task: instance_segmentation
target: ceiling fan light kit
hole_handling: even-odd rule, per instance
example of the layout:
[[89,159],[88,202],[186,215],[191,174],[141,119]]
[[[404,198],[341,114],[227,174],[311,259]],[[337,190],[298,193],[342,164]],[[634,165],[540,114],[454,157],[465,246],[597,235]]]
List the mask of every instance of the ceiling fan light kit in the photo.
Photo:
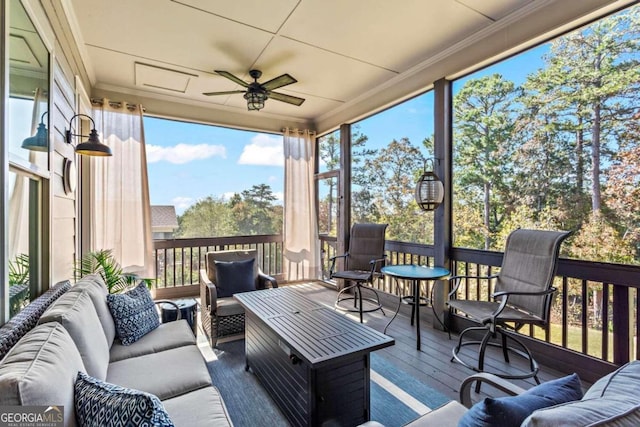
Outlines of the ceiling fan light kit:
[[248,83],[226,71],[219,70],[215,70],[216,73],[246,88],[246,90],[240,90],[216,92],[207,92],[202,94],[208,96],[233,94],[238,93],[244,93],[243,97],[247,102],[248,111],[258,111],[263,108],[266,100],[270,98],[283,102],[298,106],[302,105],[305,99],[272,91],[278,88],[297,82],[297,80],[288,74],[283,74],[264,83],[257,83],[262,74],[261,70],[250,70],[249,75],[255,80],[251,83]]

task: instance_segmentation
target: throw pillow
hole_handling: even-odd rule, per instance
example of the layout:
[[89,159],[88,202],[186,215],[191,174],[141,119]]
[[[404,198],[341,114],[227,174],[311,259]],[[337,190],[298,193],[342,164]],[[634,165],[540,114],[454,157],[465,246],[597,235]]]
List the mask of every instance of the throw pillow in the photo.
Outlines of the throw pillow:
[[581,399],[583,395],[579,376],[574,374],[538,385],[517,396],[512,396],[496,398],[486,398],[472,406],[459,421],[458,427],[505,427],[518,426],[535,410],[567,402]]
[[82,426],[112,426],[116,427],[141,426],[149,426],[168,427],[174,425],[158,397],[148,393],[123,387],[98,380],[83,373],[78,372],[74,388],[74,403],[78,424]]
[[254,267],[255,259],[253,258],[248,260],[231,262],[215,261],[216,269],[216,288],[218,297],[231,297],[233,294],[255,290],[255,284]]
[[123,345],[129,345],[135,342],[149,332],[155,329],[159,326],[159,318],[149,291],[145,283],[141,283],[133,289],[125,293],[119,294],[111,294],[107,295],[107,302],[115,323],[116,331],[117,336],[121,339]]

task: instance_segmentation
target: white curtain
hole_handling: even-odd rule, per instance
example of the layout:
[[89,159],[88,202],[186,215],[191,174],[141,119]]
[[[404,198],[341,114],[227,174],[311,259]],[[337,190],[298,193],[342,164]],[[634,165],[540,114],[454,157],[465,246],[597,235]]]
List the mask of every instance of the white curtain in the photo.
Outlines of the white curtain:
[[154,269],[149,191],[143,123],[142,107],[138,105],[131,105],[124,102],[114,103],[106,99],[93,105],[93,118],[102,142],[108,145],[113,153],[113,157],[92,157],[90,170],[91,206],[91,250],[112,249],[115,257],[125,271],[134,273],[146,278],[155,277]]
[[312,134],[307,130],[301,131],[286,128],[284,132],[285,182],[284,197],[284,260],[283,267],[285,279],[290,281],[303,280],[313,280],[320,278],[320,255],[315,204],[314,179],[314,146]]

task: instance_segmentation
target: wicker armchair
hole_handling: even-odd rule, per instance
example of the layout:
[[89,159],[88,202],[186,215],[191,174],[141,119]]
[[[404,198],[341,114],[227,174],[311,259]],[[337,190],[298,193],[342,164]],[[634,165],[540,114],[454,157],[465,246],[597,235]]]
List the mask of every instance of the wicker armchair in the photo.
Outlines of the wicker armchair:
[[[200,269],[201,320],[203,329],[209,341],[211,347],[215,347],[219,338],[240,334],[244,332],[244,309],[233,297],[219,298],[216,286],[216,266],[215,261],[231,262],[238,261],[245,261],[256,257],[256,250],[236,250],[207,252],[206,257],[206,269]],[[277,283],[274,278],[261,272],[256,262],[254,266],[255,288],[258,290],[270,287],[277,288]]]

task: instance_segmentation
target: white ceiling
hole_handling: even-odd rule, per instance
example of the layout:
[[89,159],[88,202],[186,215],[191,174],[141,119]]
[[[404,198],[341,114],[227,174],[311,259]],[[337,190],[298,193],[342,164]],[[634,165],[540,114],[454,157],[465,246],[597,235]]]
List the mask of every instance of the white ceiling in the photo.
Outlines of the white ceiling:
[[[187,106],[198,113],[207,112],[211,122],[230,125],[263,127],[267,119],[276,126],[294,124],[327,128],[362,115],[364,99],[368,110],[382,107],[391,101],[427,89],[435,80],[420,73],[428,67],[440,73],[438,66],[462,48],[503,31],[498,42],[487,46],[487,52],[504,51],[519,40],[512,28],[524,28],[521,22],[546,16],[553,23],[557,9],[574,18],[612,1],[580,0],[587,6],[572,14],[576,2],[564,0],[194,0],[70,0],[74,10],[69,16],[95,94],[117,93],[126,101],[143,99],[149,113],[173,111],[178,118]],[[204,97],[203,92],[243,89],[233,82],[214,73],[213,69],[226,70],[249,82],[249,69],[262,70],[261,83],[286,72],[299,81],[277,91],[307,99],[300,107],[269,99],[261,112],[248,112],[242,94]],[[455,66],[465,65],[458,59]],[[434,74],[434,79],[446,76]],[[526,34],[537,34],[535,29]]]

